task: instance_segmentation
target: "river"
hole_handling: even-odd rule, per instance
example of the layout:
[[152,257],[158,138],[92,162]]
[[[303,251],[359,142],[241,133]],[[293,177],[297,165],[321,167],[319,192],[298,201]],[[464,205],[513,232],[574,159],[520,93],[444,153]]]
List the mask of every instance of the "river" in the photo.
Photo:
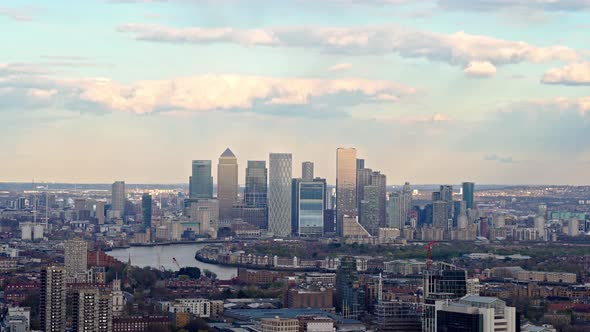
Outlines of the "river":
[[145,247],[133,247],[121,249],[115,249],[106,253],[122,262],[127,262],[130,256],[132,265],[140,267],[148,266],[159,269],[158,264],[169,270],[177,271],[179,269],[173,261],[175,257],[181,267],[198,267],[202,271],[205,269],[212,271],[222,280],[228,280],[237,276],[237,268],[199,262],[194,258],[196,251],[207,245],[205,244],[174,244],[170,245]]

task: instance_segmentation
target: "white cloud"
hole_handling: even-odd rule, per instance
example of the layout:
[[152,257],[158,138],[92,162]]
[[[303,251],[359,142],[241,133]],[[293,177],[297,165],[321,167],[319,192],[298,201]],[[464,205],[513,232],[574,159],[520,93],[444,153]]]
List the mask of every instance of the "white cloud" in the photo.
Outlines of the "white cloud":
[[561,68],[555,68],[551,69],[545,73],[542,79],[542,82],[548,84],[578,85],[590,85],[590,62],[575,62],[567,65]]
[[328,68],[329,71],[342,71],[351,69],[353,67],[352,64],[348,63],[338,63],[340,64],[336,64]]
[[487,11],[510,10],[520,10],[524,11],[528,10],[541,11],[573,11],[589,9],[590,7],[590,0],[438,0],[438,4],[441,8],[462,11]]
[[23,10],[19,9],[0,7],[0,16],[4,16],[12,19],[16,21],[31,21],[32,17],[27,13]]
[[350,28],[332,27],[287,27],[263,29],[240,30],[231,28],[176,28],[158,25],[126,24],[118,28],[119,32],[131,33],[135,39],[157,42],[190,43],[200,44],[228,42],[251,46],[294,47],[317,50],[328,53],[338,53],[351,55],[386,54],[396,54],[408,58],[422,58],[467,67],[470,63],[476,64],[480,69],[485,62],[486,72],[489,76],[492,66],[528,62],[539,63],[557,60],[567,62],[575,61],[580,56],[576,50],[563,46],[538,47],[521,41],[510,41],[487,36],[469,34],[461,31],[450,34],[444,34],[414,30],[395,26],[359,27]]
[[523,111],[536,113],[548,111],[553,112],[562,112],[573,111],[577,112],[580,116],[584,116],[588,113],[590,113],[590,96],[586,97],[570,98],[561,97],[537,100],[531,100],[511,103],[499,109],[502,113],[525,112]]
[[493,77],[496,73],[496,67],[489,62],[472,61],[468,64],[464,70],[464,72],[468,77],[481,78]]
[[275,45],[276,41],[273,36],[272,32],[261,29],[241,30],[227,27],[223,28],[198,28],[200,27],[178,29],[152,24],[125,24],[116,28],[120,32],[130,33],[134,34],[136,39],[142,40],[166,42],[197,43],[230,42],[246,45]]
[[314,105],[314,100],[337,95],[339,100],[346,100],[351,104],[370,102],[392,102],[416,93],[416,89],[389,81],[358,79],[325,79],[281,78],[234,75],[202,75],[197,76],[164,80],[152,80],[140,81],[126,85],[104,78],[72,79],[55,80],[45,77],[24,77],[0,76],[0,88],[5,88],[12,105],[25,101],[20,99],[28,97],[48,103],[62,103],[67,107],[84,109],[122,111],[140,114],[156,112],[179,111],[197,112],[219,110],[250,110],[274,107],[276,111],[282,111],[288,106]]

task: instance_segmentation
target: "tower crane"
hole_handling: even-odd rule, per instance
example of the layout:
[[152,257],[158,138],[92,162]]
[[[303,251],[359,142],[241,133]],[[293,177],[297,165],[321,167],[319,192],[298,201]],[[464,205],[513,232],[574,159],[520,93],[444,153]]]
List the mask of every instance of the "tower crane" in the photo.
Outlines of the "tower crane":
[[178,268],[180,271],[181,267],[177,260],[175,260],[177,259],[173,257],[172,259],[175,264]]
[[425,247],[426,247],[427,253],[427,270],[429,270],[431,269],[432,261],[432,250],[433,246],[438,242],[436,241],[431,241],[427,243]]

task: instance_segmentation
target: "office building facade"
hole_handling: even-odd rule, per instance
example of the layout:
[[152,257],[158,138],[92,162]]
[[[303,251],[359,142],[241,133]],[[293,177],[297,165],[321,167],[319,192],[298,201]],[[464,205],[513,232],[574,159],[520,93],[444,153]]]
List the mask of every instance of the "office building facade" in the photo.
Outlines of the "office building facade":
[[218,162],[217,183],[217,198],[219,202],[219,216],[220,220],[230,220],[232,217],[232,207],[237,202],[238,196],[238,165],[237,158],[228,147],[219,158]]
[[189,198],[196,199],[209,199],[213,198],[213,179],[211,175],[211,160],[192,160],[192,172],[189,178]]
[[302,180],[305,181],[312,181],[314,178],[314,163],[309,161],[306,161],[302,163]]
[[337,231],[339,235],[342,235],[343,220],[344,216],[357,217],[357,195],[356,191],[357,187],[357,157],[356,159],[357,151],[353,148],[337,148],[336,191],[336,209]]
[[466,202],[466,208],[469,209],[474,209],[475,205],[474,200],[474,194],[475,184],[472,182],[466,182],[462,183],[462,201]]
[[152,222],[152,196],[148,193],[144,193],[142,196],[142,222],[144,230],[147,229],[151,228]]
[[269,231],[276,236],[285,237],[291,235],[292,213],[291,207],[292,201],[292,155],[289,153],[271,153],[269,157],[269,174],[268,201]]
[[121,217],[124,215],[126,199],[125,182],[123,181],[117,181],[112,184],[111,205],[111,209],[115,217]]
[[326,184],[324,179],[317,179],[312,181],[300,181],[298,187],[298,203],[297,207],[298,211],[297,233],[299,236],[310,237],[321,237],[324,233],[324,222],[325,202]]

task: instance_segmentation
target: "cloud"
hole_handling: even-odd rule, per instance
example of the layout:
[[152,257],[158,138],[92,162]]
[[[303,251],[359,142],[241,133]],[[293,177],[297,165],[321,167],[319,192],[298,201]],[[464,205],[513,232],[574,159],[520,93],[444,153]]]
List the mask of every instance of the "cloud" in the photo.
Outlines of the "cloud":
[[586,10],[590,8],[590,1],[586,0],[437,0],[440,8],[459,11],[483,11],[487,12],[492,11],[506,10],[539,11],[573,11]]
[[495,76],[496,72],[496,67],[489,62],[471,61],[464,70],[465,76],[476,78],[486,78]]
[[274,45],[276,43],[271,32],[261,29],[241,30],[230,28],[189,28],[181,29],[169,28],[161,25],[145,24],[126,24],[118,27],[117,30],[121,32],[134,34],[136,39],[141,40],[165,42],[188,43],[201,43],[230,42],[245,45]]
[[0,16],[4,16],[12,19],[16,21],[31,21],[32,17],[23,10],[10,8],[2,7],[0,7]]
[[[8,106],[18,104],[19,100],[24,103],[28,97],[38,100],[44,105],[53,103],[70,109],[87,110],[119,111],[140,114],[173,111],[183,111],[198,112],[219,110],[266,111],[273,114],[289,108],[306,106],[313,109],[316,102],[327,103],[332,107],[342,105],[348,106],[363,103],[386,102],[396,101],[417,93],[417,89],[392,82],[361,79],[327,79],[279,78],[256,76],[228,75],[205,75],[171,79],[138,81],[130,84],[122,84],[106,78],[64,79],[55,79],[27,74],[2,77],[0,71],[0,89],[4,89],[4,97],[11,100]],[[391,96],[385,100],[381,96]]]
[[569,62],[577,60],[580,56],[576,50],[563,46],[538,47],[521,41],[510,41],[487,36],[469,34],[461,31],[450,34],[443,34],[409,29],[396,26],[356,27],[351,28],[333,27],[287,27],[243,30],[231,28],[179,28],[150,24],[126,24],[118,27],[118,31],[130,34],[137,40],[156,42],[204,44],[217,43],[234,43],[247,46],[292,47],[317,50],[321,52],[352,55],[374,55],[397,54],[406,58],[424,58],[434,61],[439,61],[472,69],[465,71],[469,75],[489,76],[494,66],[526,62],[541,63],[555,60]]
[[590,62],[577,62],[575,63],[571,63],[561,68],[555,68],[551,69],[545,73],[541,81],[546,84],[578,85],[590,85]]
[[500,163],[514,163],[517,161],[514,161],[512,156],[499,156],[496,154],[491,154],[484,156],[484,160],[487,161],[496,161]]
[[336,64],[328,68],[329,71],[342,71],[351,69],[353,67],[352,64],[348,63],[338,63],[340,64]]

